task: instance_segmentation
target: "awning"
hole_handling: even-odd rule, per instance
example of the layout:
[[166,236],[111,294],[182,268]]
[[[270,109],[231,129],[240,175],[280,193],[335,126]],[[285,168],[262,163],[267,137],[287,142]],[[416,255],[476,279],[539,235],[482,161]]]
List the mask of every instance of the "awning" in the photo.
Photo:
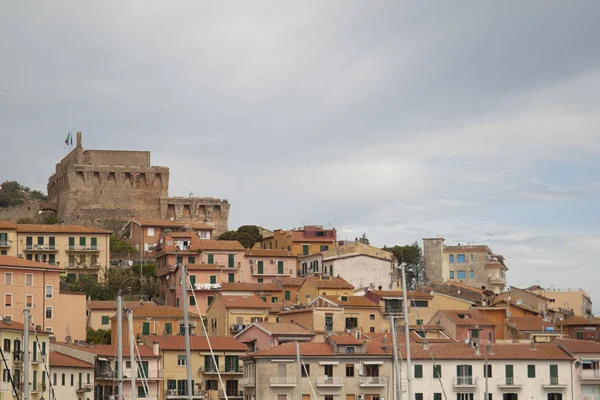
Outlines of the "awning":
[[319,361],[319,365],[339,365],[339,361]]
[[98,360],[101,361],[108,361],[108,359],[103,357],[98,357]]
[[364,361],[363,364],[366,365],[383,365],[383,361]]

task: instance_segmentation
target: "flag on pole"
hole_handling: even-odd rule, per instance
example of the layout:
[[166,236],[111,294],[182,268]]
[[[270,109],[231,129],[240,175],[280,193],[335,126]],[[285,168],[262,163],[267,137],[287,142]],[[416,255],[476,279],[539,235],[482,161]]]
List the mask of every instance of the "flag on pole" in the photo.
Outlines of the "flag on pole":
[[70,142],[71,148],[73,145],[73,140],[71,139],[73,139],[71,134],[69,131],[70,138]]
[[72,140],[71,133],[70,131],[67,135],[67,136],[65,140],[65,148],[67,148],[67,146],[68,148],[70,141],[72,145]]

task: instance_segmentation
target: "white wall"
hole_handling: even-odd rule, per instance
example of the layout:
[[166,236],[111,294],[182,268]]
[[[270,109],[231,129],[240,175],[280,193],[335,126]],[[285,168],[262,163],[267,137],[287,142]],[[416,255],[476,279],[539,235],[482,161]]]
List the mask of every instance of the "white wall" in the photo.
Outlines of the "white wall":
[[[392,273],[392,262],[362,255],[357,256],[332,260],[324,260],[320,269],[323,274],[326,266],[327,268],[327,275],[335,276],[339,276],[346,280],[357,288],[371,286],[376,289],[381,285],[383,290],[391,290],[392,280],[391,271]],[[333,266],[333,273],[331,273],[331,266]]]
[[[61,367],[52,367],[50,371],[50,377],[56,399],[67,399],[94,400],[94,372],[93,368],[83,368]],[[87,374],[90,373],[90,380],[91,390],[87,392],[77,393],[76,390],[79,386],[79,373],[82,373],[82,384],[87,385]],[[62,374],[65,374],[65,386],[62,385]],[[57,374],[57,384],[54,386],[54,374]],[[71,387],[71,375],[74,375],[74,383]]]

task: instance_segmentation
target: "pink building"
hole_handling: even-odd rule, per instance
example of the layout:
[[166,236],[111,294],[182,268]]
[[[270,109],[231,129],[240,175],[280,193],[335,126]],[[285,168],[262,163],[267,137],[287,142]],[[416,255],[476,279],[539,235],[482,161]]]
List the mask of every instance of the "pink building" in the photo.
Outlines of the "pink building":
[[41,330],[51,333],[62,340],[68,335],[73,339],[85,340],[86,336],[86,297],[84,293],[64,293],[60,291],[60,275],[64,272],[64,268],[54,265],[32,261],[10,256],[0,256],[0,291],[2,295],[2,301],[0,305],[0,315],[22,323],[22,312],[25,307],[30,308],[34,325],[39,326]]
[[262,350],[288,342],[309,342],[314,340],[315,333],[310,331],[296,323],[279,323],[261,322],[259,323],[253,323],[235,336],[235,339],[242,343],[246,344],[251,352]]
[[285,277],[291,277],[295,276],[297,257],[287,250],[279,249],[267,250],[269,249],[246,249],[241,271],[241,281],[248,283],[258,283],[269,282],[276,278]]
[[461,310],[457,311],[451,310],[439,310],[433,317],[428,325],[436,325],[442,327],[450,336],[458,341],[466,341],[467,339],[472,343],[477,341],[484,342],[495,342],[496,338],[496,326],[493,321],[477,310]]

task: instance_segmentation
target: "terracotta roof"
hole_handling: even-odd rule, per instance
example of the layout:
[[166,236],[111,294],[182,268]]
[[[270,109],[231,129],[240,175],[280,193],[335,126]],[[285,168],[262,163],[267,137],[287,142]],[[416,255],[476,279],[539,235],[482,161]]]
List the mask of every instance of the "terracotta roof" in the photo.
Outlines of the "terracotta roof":
[[[87,303],[87,308],[94,310],[117,310],[117,301],[98,301],[89,300]],[[155,302],[148,302],[146,301],[141,304],[140,305],[140,301],[125,301],[125,308],[131,308],[140,307],[141,305],[146,306],[156,306]]]
[[383,260],[392,261],[394,257],[392,253],[388,251],[356,241],[354,242],[350,242],[339,246],[333,247],[325,251],[321,252],[324,260],[330,260],[350,257],[363,256],[375,258]]
[[590,341],[586,340],[568,339],[556,339],[556,343],[560,346],[564,348],[571,353],[600,353],[600,342]]
[[[310,342],[301,342],[299,345],[299,351],[301,356],[306,357],[316,357],[347,356],[356,357],[356,354],[347,354],[345,353],[335,354],[330,343]],[[296,355],[296,343],[290,342],[277,346],[276,346],[251,354],[250,357],[275,357],[279,356],[288,357]],[[381,343],[367,343],[367,355],[387,355],[381,348]]]
[[183,222],[179,222],[166,220],[150,219],[136,219],[131,220],[130,222],[135,222],[143,226],[167,227],[180,227],[182,228],[188,226],[193,229],[204,230],[213,230],[216,228],[205,223],[195,222],[188,222],[190,223]]
[[469,286],[455,281],[446,281],[441,283],[443,284],[441,285],[451,285],[467,289],[481,294],[484,294],[491,291],[487,290],[486,290]]
[[281,277],[275,280],[280,283],[282,286],[287,287],[298,287],[298,288],[304,283],[305,279],[306,278],[296,277]]
[[12,230],[17,228],[17,224],[15,222],[9,221],[0,221],[0,229],[8,229]]
[[548,327],[555,327],[551,322],[545,321],[542,317],[536,316],[530,316],[528,317],[512,317],[506,322],[511,326],[515,328],[520,331],[544,331]]
[[[68,347],[82,351],[106,357],[117,358],[117,348],[116,344],[106,345],[81,345],[72,343],[70,344],[65,343],[57,342],[58,345]],[[139,353],[141,357],[148,358],[152,357],[155,358],[159,356],[153,354],[152,348],[148,346],[142,345],[138,345]],[[123,348],[127,348],[124,345]]]
[[280,291],[282,290],[277,284],[273,283],[248,283],[244,282],[232,283],[226,282],[228,283],[222,283],[221,290],[224,291],[248,291],[257,292]]
[[232,240],[199,240],[193,244],[193,248],[200,250],[219,250],[240,251],[245,249],[238,241]]
[[95,367],[91,364],[70,356],[61,353],[56,351],[50,351],[49,356],[49,361],[50,367],[59,367],[82,368],[88,368],[90,369]]
[[364,343],[360,340],[356,339],[356,337],[346,333],[338,335],[332,335],[327,338],[329,340],[337,344],[338,345],[361,345]]
[[[155,318],[183,318],[184,314],[182,308],[180,308],[169,306],[145,305],[133,308],[133,319],[151,317]],[[189,310],[188,315],[193,318],[198,318],[198,314],[194,313],[195,312]],[[118,317],[114,314],[110,319],[115,319]]]
[[372,307],[379,308],[378,304],[368,299],[363,296],[348,296],[346,301],[341,300],[340,296],[323,295],[325,296],[319,296],[331,301],[340,306],[349,307]]
[[295,258],[297,256],[288,251],[283,249],[247,249],[245,252],[245,256],[250,257],[288,257]]
[[64,268],[54,265],[27,260],[23,258],[14,257],[10,256],[0,255],[0,266],[6,267],[33,268],[38,268],[48,270],[55,270],[60,271],[64,270]]
[[[175,335],[170,335],[165,338],[162,336],[156,335],[152,335],[146,337],[149,342],[158,342],[160,350],[185,350],[185,339],[183,336]],[[210,337],[210,344],[215,351],[238,351],[245,352],[248,350],[246,346],[232,337]],[[196,351],[208,351],[209,349],[207,338],[203,336],[190,336],[190,342],[191,350]]]
[[[427,350],[423,346],[411,345],[411,357],[414,359],[426,359],[430,360],[433,356],[436,359],[462,359],[483,360],[486,355],[488,359],[503,360],[537,359],[554,360],[572,360],[573,358],[554,344],[536,344],[532,350],[530,344],[501,344],[495,343],[490,345],[490,351],[485,353],[481,351],[477,355],[471,345],[462,343],[436,343],[434,344],[429,344]],[[405,354],[405,347],[401,346],[401,352]]]
[[600,325],[600,319],[592,317],[587,318],[579,316],[572,316],[564,320],[556,321],[555,325],[560,326],[577,326],[592,325],[596,325],[594,326]]
[[[392,291],[368,290],[380,297],[398,297],[403,298],[403,291]],[[434,296],[420,292],[407,292],[407,296],[409,300],[413,299],[432,299]]]
[[112,233],[109,231],[85,226],[77,225],[73,225],[53,224],[49,225],[35,224],[17,224],[17,232],[28,233],[87,233],[108,234]]
[[329,277],[329,279],[322,279],[319,277],[311,276],[305,279],[305,283],[308,282],[320,289],[354,289],[354,286],[342,278],[338,277]]
[[303,327],[296,323],[286,323],[280,322],[276,323],[270,322],[261,322],[255,323],[245,329],[250,329],[250,327],[255,326],[255,327],[263,330],[272,335],[280,335],[282,336],[289,335],[298,336],[296,335],[309,336],[314,336],[315,334]]
[[[495,325],[493,321],[486,317],[484,314],[477,310],[441,310],[437,312],[444,314],[457,325],[469,326],[474,325],[489,325],[487,326]],[[461,315],[465,317],[461,318]]]
[[226,308],[270,308],[270,306],[258,296],[221,296],[217,298],[224,304]]
[[[9,322],[11,323],[5,323],[1,318],[0,321],[0,329],[10,330],[23,331],[24,329],[24,324],[14,321]],[[49,334],[43,331],[38,331],[38,334]],[[33,326],[29,328],[30,332],[34,332]]]

